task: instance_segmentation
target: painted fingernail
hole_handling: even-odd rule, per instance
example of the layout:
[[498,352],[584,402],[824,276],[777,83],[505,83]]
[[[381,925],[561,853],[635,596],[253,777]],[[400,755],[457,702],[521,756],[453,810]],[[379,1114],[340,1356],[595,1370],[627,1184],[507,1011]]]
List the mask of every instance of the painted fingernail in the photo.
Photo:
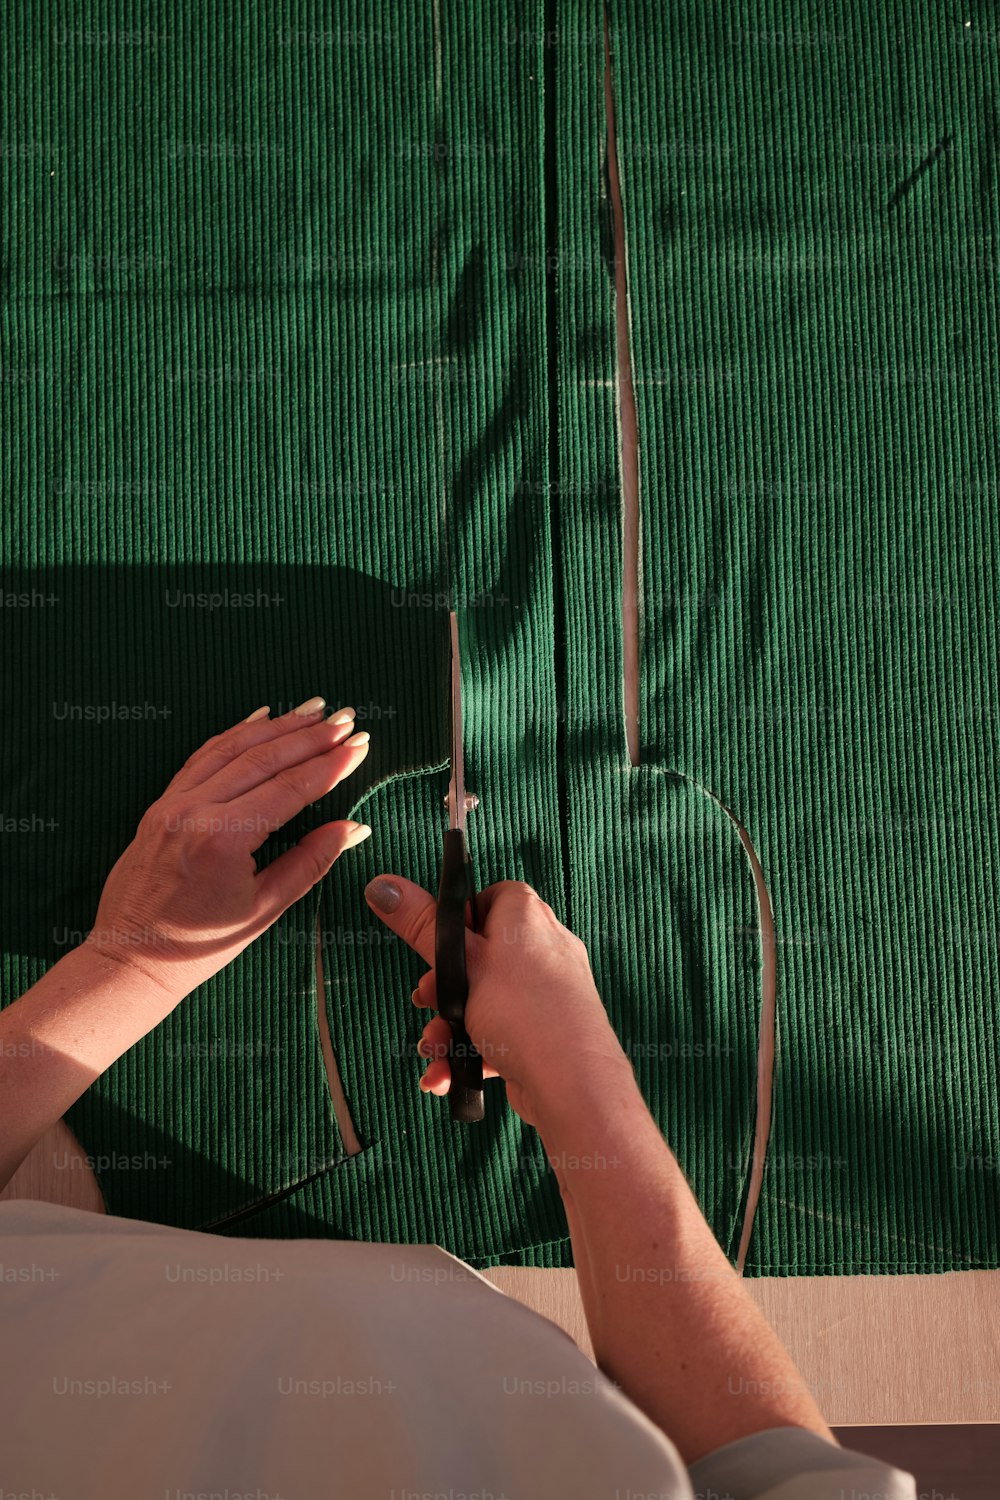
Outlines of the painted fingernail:
[[250,723],[260,720],[269,714],[270,709],[267,705],[260,708],[246,718],[243,722]]
[[366,731],[362,731],[352,736],[343,742],[343,746],[350,747],[358,747],[367,744],[370,740],[370,733]]
[[335,725],[339,725],[351,723],[356,717],[356,711],[351,707],[347,707],[338,711],[334,714],[330,716],[327,722]]
[[399,887],[390,880],[384,877],[377,877],[367,884],[364,895],[369,904],[382,913],[389,914],[396,910],[402,900],[402,893]]
[[362,842],[371,836],[372,830],[370,826],[362,824],[356,824],[349,832],[346,847],[353,847]]
[[293,710],[294,714],[305,717],[313,715],[325,707],[325,700],[320,696],[314,696],[303,703]]

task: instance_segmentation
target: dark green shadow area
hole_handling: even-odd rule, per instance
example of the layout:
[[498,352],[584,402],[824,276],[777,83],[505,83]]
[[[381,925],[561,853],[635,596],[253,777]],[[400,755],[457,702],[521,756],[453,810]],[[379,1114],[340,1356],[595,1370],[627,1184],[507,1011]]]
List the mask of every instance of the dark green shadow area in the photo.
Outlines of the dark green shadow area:
[[[375,782],[426,765],[440,765],[447,755],[447,625],[443,609],[405,603],[406,591],[343,569],[258,564],[218,567],[6,569],[3,575],[2,637],[8,689],[0,770],[3,798],[2,868],[3,998],[9,1003],[82,938],[92,926],[107,873],[133,837],[139,819],[194,749],[265,702],[281,713],[319,691],[333,708],[349,703],[372,734],[372,751],[355,775],[271,837],[258,856],[261,866],[318,824],[343,815]],[[68,1116],[95,1164],[110,1211],[192,1226],[218,1218],[302,1179],[304,1159],[316,1168],[343,1159],[315,1034],[315,937],[318,896],[311,893],[104,1074]]]

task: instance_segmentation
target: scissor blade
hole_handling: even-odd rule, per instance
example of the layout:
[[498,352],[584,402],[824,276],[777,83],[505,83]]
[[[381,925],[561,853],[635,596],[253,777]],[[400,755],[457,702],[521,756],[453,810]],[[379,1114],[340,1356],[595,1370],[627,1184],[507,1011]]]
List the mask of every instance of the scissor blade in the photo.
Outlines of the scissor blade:
[[449,827],[464,832],[466,825],[464,762],[462,734],[461,663],[457,613],[450,612],[451,649],[451,773],[448,794]]

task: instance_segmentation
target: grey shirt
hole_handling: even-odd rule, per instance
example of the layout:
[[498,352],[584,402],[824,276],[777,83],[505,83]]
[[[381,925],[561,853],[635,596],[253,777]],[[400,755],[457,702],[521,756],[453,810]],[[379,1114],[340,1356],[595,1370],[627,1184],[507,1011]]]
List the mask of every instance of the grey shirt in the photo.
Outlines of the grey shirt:
[[435,1246],[231,1239],[40,1203],[0,1202],[0,1301],[2,1312],[0,1490],[79,1500],[151,1497],[166,1500],[316,1500],[327,1495],[362,1500],[536,1500],[547,1495],[576,1500],[840,1500],[851,1493],[915,1500],[912,1477],[798,1428],[778,1428],[740,1439],[685,1467],[674,1445],[549,1321],[504,1295],[464,1263]]

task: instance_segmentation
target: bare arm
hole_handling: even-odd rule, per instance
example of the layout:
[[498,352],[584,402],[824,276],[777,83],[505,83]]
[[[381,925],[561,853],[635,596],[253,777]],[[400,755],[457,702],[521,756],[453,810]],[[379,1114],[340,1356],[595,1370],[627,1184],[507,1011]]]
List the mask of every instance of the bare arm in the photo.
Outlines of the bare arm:
[[[644,1101],[594,985],[586,949],[527,885],[505,881],[480,894],[483,931],[466,935],[471,989],[465,1024],[484,1061],[484,1074],[504,1077],[509,1101],[521,1117],[538,1129],[559,1183],[570,1231],[584,1309],[599,1366],[671,1438],[687,1463],[751,1433],[778,1426],[799,1426],[835,1442],[797,1369],[720,1248]],[[395,875],[372,881],[365,894],[382,919],[432,964],[435,903],[425,891]],[[421,1049],[431,1060],[420,1086],[444,1095],[450,1084],[447,1023],[437,1015],[426,1025]],[[413,998],[418,1005],[436,1007],[433,969],[422,978]],[[389,911],[378,903],[386,881],[399,896]]]
[[830,1431],[791,1358],[755,1304],[713,1235],[677,1162],[662,1137],[637,1088],[593,1092],[567,1109],[542,1114],[540,1131],[566,1206],[573,1247],[589,1265],[590,1296],[584,1296],[584,1307],[598,1365],[674,1442],[688,1465],[725,1444],[769,1427],[802,1426],[833,1442]]
[[84,944],[68,953],[13,1004],[0,1013],[0,1188],[5,1186],[36,1143],[107,1067],[164,1018],[176,1002],[156,981]]

